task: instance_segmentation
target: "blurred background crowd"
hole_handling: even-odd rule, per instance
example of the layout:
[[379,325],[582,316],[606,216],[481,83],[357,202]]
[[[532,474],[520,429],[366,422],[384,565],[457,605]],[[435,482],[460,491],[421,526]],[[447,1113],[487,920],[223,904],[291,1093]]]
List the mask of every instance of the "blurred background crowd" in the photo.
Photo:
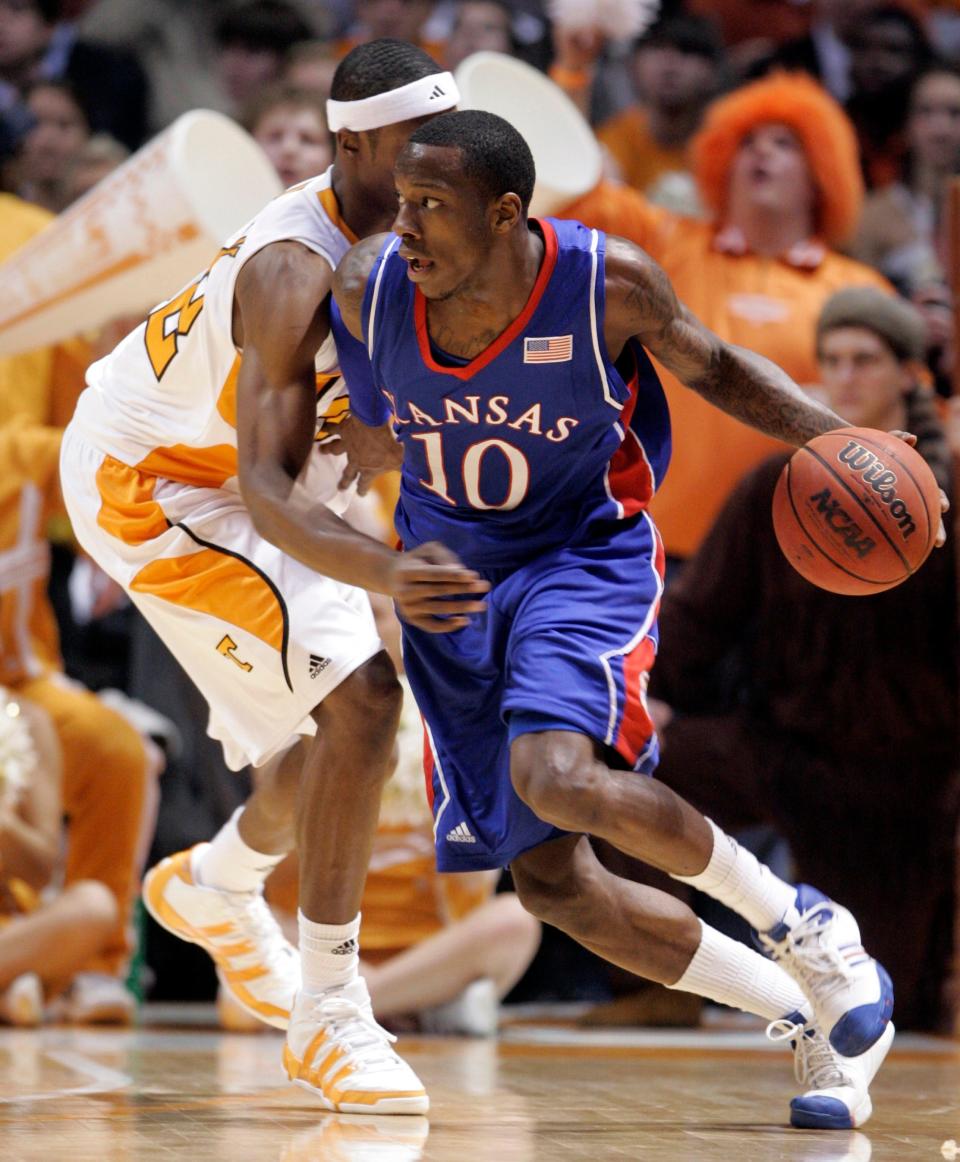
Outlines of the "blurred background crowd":
[[[954,176],[960,174],[960,2],[956,0],[664,0],[655,22],[634,38],[583,21],[584,5],[515,0],[0,0],[0,262],[181,114],[198,106],[226,112],[260,143],[286,187],[324,170],[334,157],[324,104],[337,63],[355,43],[385,35],[417,42],[448,70],[481,49],[517,56],[550,77],[585,115],[603,150],[601,181],[555,212],[636,240],[663,265],[682,300],[719,335],[769,356],[856,425],[911,429],[949,494],[960,452],[954,324],[958,253],[951,231]],[[892,970],[900,1028],[957,1031],[957,835],[960,816],[958,594],[953,542],[901,590],[860,600],[824,594],[795,579],[773,545],[768,506],[783,448],[717,412],[664,375],[675,428],[673,464],[654,509],[671,564],[650,708],[663,734],[663,778],[788,875],[808,877],[859,915],[866,945]],[[130,319],[102,332],[0,361],[0,684],[33,725],[31,791],[0,775],[0,1019],[132,1020],[137,999],[210,999],[217,985],[207,958],[144,921],[134,902],[143,863],[210,836],[249,792],[249,778],[228,772],[206,732],[206,706],[120,592],[75,552],[56,497],[56,449],[90,363],[130,327]],[[487,908],[490,927],[477,924],[453,989],[492,980],[496,999],[585,1001],[587,1022],[697,1024],[701,1003],[628,978],[552,932],[538,933],[467,884],[459,895],[432,872],[417,776],[401,769],[401,786],[387,807],[363,940],[382,961]],[[389,481],[370,520],[389,535]],[[478,948],[517,947],[511,963],[485,962]],[[603,856],[639,879],[649,874],[607,851]],[[433,1004],[421,1027],[444,1027]],[[404,993],[384,1009],[410,1009]]]

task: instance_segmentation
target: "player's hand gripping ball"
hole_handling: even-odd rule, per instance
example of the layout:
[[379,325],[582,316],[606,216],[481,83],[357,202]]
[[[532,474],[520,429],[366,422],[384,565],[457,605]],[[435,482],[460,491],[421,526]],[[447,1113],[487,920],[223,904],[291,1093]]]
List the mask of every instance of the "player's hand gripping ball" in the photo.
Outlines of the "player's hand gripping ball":
[[845,428],[822,434],[798,449],[783,469],[773,497],[774,530],[783,553],[798,572],[815,585],[835,593],[853,595],[877,593],[900,584],[921,566],[934,546],[941,518],[940,489],[928,465],[916,451],[901,439],[886,432],[864,428]]

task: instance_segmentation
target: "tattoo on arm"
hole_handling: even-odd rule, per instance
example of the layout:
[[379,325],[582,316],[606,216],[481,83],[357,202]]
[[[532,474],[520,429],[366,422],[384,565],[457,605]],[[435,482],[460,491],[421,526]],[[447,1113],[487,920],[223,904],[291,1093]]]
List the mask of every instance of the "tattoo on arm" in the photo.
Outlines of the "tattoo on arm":
[[810,397],[775,363],[751,351],[725,342],[709,330],[679,302],[667,276],[657,264],[645,256],[642,263],[632,263],[632,277],[623,300],[627,322],[636,338],[682,382],[725,412],[767,434],[797,446],[822,433],[846,425],[846,421]]
[[720,347],[718,356],[703,377],[690,385],[713,404],[742,421],[768,434],[791,444],[799,445],[825,432],[848,425],[846,421],[816,401],[791,380],[776,364],[749,350],[731,345]]

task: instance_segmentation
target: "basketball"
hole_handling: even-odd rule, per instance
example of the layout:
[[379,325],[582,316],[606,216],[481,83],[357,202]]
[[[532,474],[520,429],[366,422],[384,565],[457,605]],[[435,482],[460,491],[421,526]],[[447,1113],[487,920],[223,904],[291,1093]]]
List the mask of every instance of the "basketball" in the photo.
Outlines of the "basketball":
[[844,428],[821,435],[799,448],[785,466],[776,486],[773,502],[773,523],[779,546],[792,566],[811,583],[834,593],[852,595],[877,593],[900,584],[920,567],[933,548],[940,521],[940,489],[930,469],[921,456],[904,441],[885,432],[866,428]]

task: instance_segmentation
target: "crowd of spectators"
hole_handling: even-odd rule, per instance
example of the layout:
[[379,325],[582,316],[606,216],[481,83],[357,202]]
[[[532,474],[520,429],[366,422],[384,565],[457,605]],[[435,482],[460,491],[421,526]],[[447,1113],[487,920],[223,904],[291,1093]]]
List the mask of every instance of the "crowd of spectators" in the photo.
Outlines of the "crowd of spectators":
[[[892,377],[909,367],[893,416],[863,406],[863,422],[895,427],[920,423],[947,492],[960,454],[960,418],[954,402],[953,300],[958,283],[950,237],[952,180],[960,174],[960,6],[953,0],[666,0],[653,24],[632,38],[562,25],[550,0],[304,0],[0,0],[0,254],[10,253],[183,112],[201,106],[233,116],[259,142],[286,186],[322,171],[333,158],[324,105],[336,64],[354,43],[385,35],[415,41],[451,70],[480,49],[510,54],[538,67],[563,89],[593,127],[604,157],[601,182],[559,213],[634,240],[662,264],[682,300],[720,336],[768,356],[856,422],[857,394],[827,360],[835,331],[872,335]],[[718,412],[665,376],[675,430],[673,466],[654,507],[670,561],[657,708],[664,727],[664,778],[725,827],[766,827],[761,836],[839,897],[869,854],[860,840],[836,857],[837,879],[793,833],[791,813],[810,813],[836,792],[834,829],[885,837],[870,869],[891,902],[883,915],[866,900],[854,900],[868,946],[884,948],[904,999],[900,1026],[944,1030],[957,1020],[953,965],[960,768],[957,755],[958,597],[952,550],[894,597],[853,600],[811,592],[778,557],[762,518],[784,450]],[[95,689],[115,685],[163,715],[140,724],[165,750],[155,857],[214,831],[250,786],[228,773],[204,734],[203,708],[159,643],[117,595],[98,591],[80,616],[68,535],[60,531],[50,585],[61,628],[66,671]],[[0,437],[11,423],[39,425],[52,434],[66,422],[91,348],[79,341],[0,360]],[[106,940],[70,964],[118,975],[125,964],[139,807],[130,808],[124,878],[102,901],[83,884]],[[525,995],[604,997],[627,985],[547,933],[551,969],[529,978]],[[213,993],[212,974],[150,928],[146,979],[158,996]],[[865,704],[862,685],[846,687],[843,731],[823,701],[830,674],[847,674],[863,660],[876,698]],[[788,604],[808,634],[801,657],[776,630]],[[4,975],[0,958],[0,1018],[34,986]],[[82,846],[83,809],[69,810],[69,768],[63,788],[68,841]],[[859,313],[832,325],[829,305],[851,288]],[[918,683],[927,691],[912,717],[894,695]],[[911,875],[893,872],[922,851]],[[20,681],[3,656],[7,687]],[[935,879],[922,907],[909,904]],[[44,732],[36,753],[54,749]]]

